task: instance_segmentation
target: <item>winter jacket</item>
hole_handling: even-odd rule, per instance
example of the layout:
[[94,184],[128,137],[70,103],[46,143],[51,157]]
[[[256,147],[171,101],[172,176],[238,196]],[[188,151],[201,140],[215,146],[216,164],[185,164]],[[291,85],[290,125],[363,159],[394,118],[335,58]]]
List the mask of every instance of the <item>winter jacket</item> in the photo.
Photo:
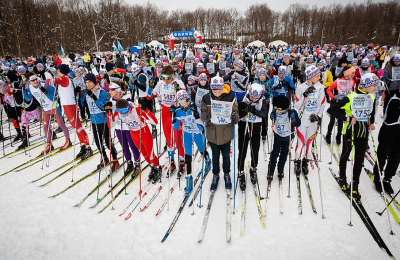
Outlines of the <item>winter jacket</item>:
[[397,67],[397,68],[400,67],[400,64],[399,66],[395,66],[395,65],[392,58],[388,64],[387,63],[384,69],[384,72],[385,84],[386,82],[388,89],[389,87],[389,91],[395,91],[400,89],[400,80],[396,81],[393,81],[392,78],[393,77],[392,72],[392,68]]

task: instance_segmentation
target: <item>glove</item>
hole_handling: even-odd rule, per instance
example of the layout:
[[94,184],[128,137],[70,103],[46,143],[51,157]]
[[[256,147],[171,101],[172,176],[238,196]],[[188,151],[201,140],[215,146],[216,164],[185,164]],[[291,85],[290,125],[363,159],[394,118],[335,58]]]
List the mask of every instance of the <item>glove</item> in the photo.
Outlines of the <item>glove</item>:
[[293,119],[294,119],[295,114],[294,111],[291,111],[291,113],[289,115],[290,118]]
[[284,80],[282,81],[282,85],[290,86],[288,85],[290,85],[288,81]]
[[173,113],[177,110],[176,109],[175,105],[171,105],[169,109],[169,113]]
[[209,115],[207,111],[203,111],[201,114],[201,119],[203,122],[209,119]]
[[88,95],[95,101],[97,101],[98,100],[96,96],[97,95],[93,95],[95,94],[91,91],[89,89],[87,92],[87,96]]
[[271,112],[270,117],[272,119],[276,118],[275,117],[275,116],[274,112]]
[[176,92],[180,90],[181,90],[180,87],[176,81],[174,81],[173,84]]
[[111,101],[108,101],[105,105],[104,110],[105,108],[106,113],[111,113],[112,111],[112,106],[113,106]]
[[151,97],[152,95],[153,88],[149,87],[147,91],[147,95]]
[[310,120],[312,123],[315,122],[320,121],[320,117],[314,114],[311,114],[310,116]]
[[75,88],[75,93],[78,94],[80,93],[81,89],[79,86]]
[[315,91],[315,87],[314,86],[310,86],[303,94],[304,97],[309,97],[307,96]]
[[251,105],[249,106],[247,106],[247,111],[250,113],[254,113],[255,109],[256,111],[255,106]]
[[43,94],[47,94],[49,92],[42,86],[40,86],[40,89]]
[[233,125],[234,123],[234,125],[238,123],[238,117],[235,115],[231,115],[231,121]]
[[141,86],[140,82],[137,80],[135,80],[133,84],[135,84],[133,85],[137,87]]
[[195,105],[194,104],[190,104],[188,108],[189,110],[196,111]]

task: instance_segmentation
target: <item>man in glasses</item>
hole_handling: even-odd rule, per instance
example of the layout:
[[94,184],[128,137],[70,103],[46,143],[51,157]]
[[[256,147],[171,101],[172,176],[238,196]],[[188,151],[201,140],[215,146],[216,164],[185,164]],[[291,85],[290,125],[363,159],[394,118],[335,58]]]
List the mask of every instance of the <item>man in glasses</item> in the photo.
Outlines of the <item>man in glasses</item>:
[[182,131],[181,129],[173,131],[175,136],[172,136],[172,116],[169,112],[174,113],[177,104],[176,95],[179,90],[186,90],[183,82],[174,78],[174,71],[171,66],[167,66],[162,68],[160,79],[153,91],[150,87],[148,93],[148,100],[156,96],[160,96],[161,100],[162,108],[162,124],[167,144],[168,149],[168,153],[171,161],[170,170],[170,174],[177,169],[174,162],[174,147],[172,143],[173,138],[179,150],[178,151],[180,162],[180,174],[183,175],[184,165],[184,152],[182,144]]

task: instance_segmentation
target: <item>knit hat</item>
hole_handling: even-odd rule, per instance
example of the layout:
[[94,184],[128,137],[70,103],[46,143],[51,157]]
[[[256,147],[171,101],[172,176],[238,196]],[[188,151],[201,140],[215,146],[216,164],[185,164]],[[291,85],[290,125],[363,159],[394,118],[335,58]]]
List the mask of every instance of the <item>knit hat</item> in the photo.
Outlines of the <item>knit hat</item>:
[[264,60],[264,55],[262,53],[258,53],[260,54],[257,54],[257,59],[260,59]]
[[44,69],[44,65],[42,63],[38,63],[36,66],[37,68],[41,68]]
[[156,60],[155,65],[162,65],[162,64],[161,60]]
[[57,69],[58,69],[59,72],[65,75],[68,74],[69,74],[70,70],[68,66],[69,65],[64,64],[60,64]]
[[100,69],[99,73],[100,75],[104,75],[106,72],[106,70],[104,69]]
[[287,67],[285,66],[280,66],[278,69],[278,74],[282,74],[286,75]]
[[33,63],[33,60],[29,59],[28,61],[27,59],[27,63]]
[[372,86],[380,83],[378,76],[372,73],[367,73],[363,75],[360,80],[359,87],[360,89],[370,87]]
[[258,79],[261,74],[267,75],[267,73],[265,69],[264,68],[260,68],[257,73],[257,77]]
[[133,64],[132,67],[132,73],[136,74],[136,73],[140,72],[141,68],[141,67],[135,64]]
[[358,59],[357,58],[353,58],[352,63],[358,63]]
[[285,57],[290,58],[290,54],[289,53],[285,53],[283,56],[285,59]]
[[190,98],[187,92],[185,91],[187,90],[179,90],[177,93],[177,98],[178,102],[179,102],[184,99],[190,99]]
[[326,58],[326,61],[330,61],[331,59],[328,55]]
[[364,58],[361,63],[361,66],[369,66],[370,64],[370,62],[368,58]]
[[204,65],[202,63],[198,63],[197,65],[197,69],[200,70],[200,69],[204,69]]
[[222,78],[218,76],[214,77],[211,80],[210,88],[213,90],[219,90],[224,88],[224,82],[223,78]]
[[199,81],[204,80],[208,81],[207,80],[207,75],[205,73],[201,73],[199,76]]
[[284,110],[288,109],[289,107],[290,102],[288,98],[284,95],[278,95],[278,96],[273,98],[273,103],[274,107]]
[[393,57],[393,62],[400,62],[400,54],[395,54]]
[[375,54],[371,53],[368,53],[367,56],[367,58],[375,57]]
[[92,81],[95,85],[96,83],[96,79],[95,75],[91,73],[87,73],[84,77],[84,81],[86,82],[87,81]]
[[107,71],[108,72],[114,69],[115,68],[115,64],[111,62],[108,63],[107,62],[105,67]]
[[200,60],[197,58],[195,58],[195,63],[198,63]]
[[242,69],[244,68],[244,64],[242,60],[238,59],[237,58],[234,62],[234,66],[235,65]]
[[308,80],[312,78],[320,73],[320,70],[314,66],[310,66],[306,69],[305,74],[306,72],[306,80]]
[[209,59],[214,59],[214,57],[211,53],[209,56]]
[[337,52],[336,55],[337,60],[338,59],[342,58],[343,54],[341,52]]
[[324,60],[320,60],[318,63],[318,65],[321,65],[325,66],[326,65],[326,61]]
[[24,72],[25,70],[26,72],[26,68],[22,66],[18,66],[17,71],[20,73]]
[[248,92],[250,97],[257,99],[259,99],[261,96],[264,90],[264,89],[261,85],[257,83],[253,83],[250,87],[249,92]]
[[196,82],[195,76],[194,75],[190,75],[188,78],[188,81],[193,83]]
[[307,60],[311,61],[310,60],[312,61],[314,58],[312,55],[309,55],[307,58]]

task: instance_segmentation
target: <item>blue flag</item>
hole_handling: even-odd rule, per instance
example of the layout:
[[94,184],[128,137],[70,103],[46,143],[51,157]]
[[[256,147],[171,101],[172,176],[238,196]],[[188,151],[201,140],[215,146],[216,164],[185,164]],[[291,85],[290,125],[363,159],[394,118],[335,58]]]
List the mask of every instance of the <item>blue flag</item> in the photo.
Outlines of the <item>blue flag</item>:
[[117,40],[118,50],[121,52],[123,52],[123,49],[119,41],[120,40]]
[[61,48],[61,52],[64,57],[65,55],[65,53],[63,48],[61,44],[60,43]]
[[117,47],[115,46],[115,42],[113,42],[113,46],[112,46],[115,52],[116,50],[117,52]]

